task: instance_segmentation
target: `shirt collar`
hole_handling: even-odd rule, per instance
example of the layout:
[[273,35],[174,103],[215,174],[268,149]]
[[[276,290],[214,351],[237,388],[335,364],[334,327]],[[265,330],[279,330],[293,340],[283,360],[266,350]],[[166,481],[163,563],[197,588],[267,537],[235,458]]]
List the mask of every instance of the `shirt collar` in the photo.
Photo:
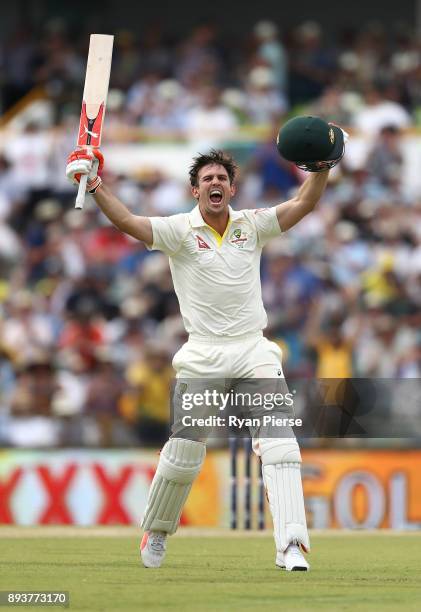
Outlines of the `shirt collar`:
[[[190,214],[190,218],[191,226],[194,228],[202,227],[207,225],[203,219],[198,204],[193,210],[192,210]],[[245,212],[233,210],[231,206],[228,206],[229,214],[229,222],[237,221],[243,218]]]

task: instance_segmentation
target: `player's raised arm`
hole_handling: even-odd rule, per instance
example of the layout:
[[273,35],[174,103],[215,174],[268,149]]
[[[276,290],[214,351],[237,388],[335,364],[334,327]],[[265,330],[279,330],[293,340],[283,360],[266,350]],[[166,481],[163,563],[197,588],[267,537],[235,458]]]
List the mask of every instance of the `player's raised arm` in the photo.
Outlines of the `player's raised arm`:
[[292,227],[302,219],[306,215],[312,211],[324,192],[328,179],[329,170],[325,170],[309,176],[301,186],[296,196],[290,200],[276,206],[276,211],[279,224],[282,231],[286,231]]
[[340,162],[344,154],[346,141],[348,136],[341,128],[326,122],[318,117],[306,116],[295,118],[287,122],[280,130],[277,141],[278,150],[282,157],[294,163],[300,168],[312,174],[305,181],[294,198],[276,207],[278,222],[283,231],[290,229],[312,210],[320,199],[327,185],[329,170]]
[[126,207],[104,184],[100,177],[104,162],[103,154],[98,149],[94,149],[92,152],[85,149],[72,151],[67,160],[66,174],[70,181],[76,184],[80,182],[81,176],[88,175],[86,191],[91,194],[102,211],[108,218],[118,229],[151,246],[153,241],[153,235],[152,226],[149,218],[132,214]]

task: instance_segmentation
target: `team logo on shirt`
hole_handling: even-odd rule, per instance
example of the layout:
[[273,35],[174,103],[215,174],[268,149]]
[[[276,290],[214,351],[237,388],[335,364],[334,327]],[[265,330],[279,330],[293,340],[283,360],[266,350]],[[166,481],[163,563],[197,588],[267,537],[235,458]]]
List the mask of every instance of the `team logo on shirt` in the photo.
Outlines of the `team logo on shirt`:
[[200,235],[195,235],[197,241],[198,249],[199,250],[211,250],[211,248]]
[[241,228],[235,228],[231,234],[228,242],[237,248],[242,249],[247,242],[249,238],[249,234],[248,234],[240,229]]

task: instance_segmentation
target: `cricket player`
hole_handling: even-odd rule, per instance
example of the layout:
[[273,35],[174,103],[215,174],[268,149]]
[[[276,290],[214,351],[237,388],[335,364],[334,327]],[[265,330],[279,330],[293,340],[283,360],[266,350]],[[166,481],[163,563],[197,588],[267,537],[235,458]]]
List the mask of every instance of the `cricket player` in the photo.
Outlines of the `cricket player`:
[[[282,127],[277,143],[280,154],[311,173],[291,200],[269,208],[236,211],[229,205],[236,191],[235,180],[236,166],[232,158],[223,152],[214,150],[196,157],[190,169],[191,192],[198,204],[191,212],[164,217],[148,217],[133,215],[99,178],[104,159],[99,151],[76,150],[69,156],[66,174],[76,185],[84,174],[88,175],[87,188],[102,211],[118,229],[144,242],[149,249],[158,249],[168,255],[174,285],[189,340],[175,355],[173,365],[178,378],[187,379],[267,379],[282,375],[281,352],[278,345],[262,336],[267,320],[261,296],[260,261],[263,246],[292,227],[313,210],[325,190],[330,168],[339,162],[344,153],[345,133],[339,128],[314,117],[297,117]],[[284,437],[263,436],[253,432],[253,450],[261,459],[263,477],[273,521],[277,566],[290,571],[306,571],[310,566],[302,553],[310,549],[305,513],[301,476],[301,454],[293,432]],[[145,567],[160,568],[166,552],[167,537],[176,531],[185,501],[204,461],[206,436],[189,435],[189,427],[181,428],[175,422],[172,435],[161,451],[158,466],[152,482],[143,522],[144,533],[141,545],[141,556]]]

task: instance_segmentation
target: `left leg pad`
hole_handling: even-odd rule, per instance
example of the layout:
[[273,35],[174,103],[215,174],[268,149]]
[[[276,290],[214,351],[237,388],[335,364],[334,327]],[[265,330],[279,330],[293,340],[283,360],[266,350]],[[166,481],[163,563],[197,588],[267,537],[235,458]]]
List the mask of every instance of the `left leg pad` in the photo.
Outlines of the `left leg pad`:
[[298,444],[294,438],[276,439],[259,439],[259,449],[262,462],[262,472],[274,525],[275,538],[278,551],[285,551],[289,544],[294,541],[302,544],[305,550],[309,550],[310,546],[306,522],[301,476],[301,457]]

